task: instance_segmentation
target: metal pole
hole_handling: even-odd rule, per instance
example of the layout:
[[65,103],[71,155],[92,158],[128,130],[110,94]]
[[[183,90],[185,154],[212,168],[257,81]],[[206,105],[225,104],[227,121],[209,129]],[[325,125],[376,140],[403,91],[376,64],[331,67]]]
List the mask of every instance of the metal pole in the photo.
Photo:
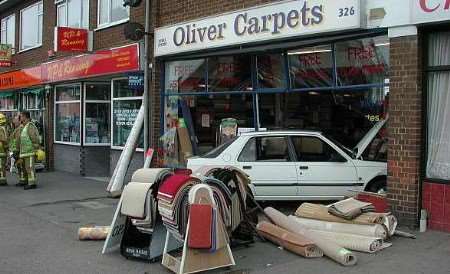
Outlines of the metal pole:
[[[143,101],[144,109],[144,162],[146,153],[149,147],[149,144],[152,145],[152,138],[153,140],[151,122],[152,113],[150,110],[152,107],[152,102],[150,92],[150,73],[149,68],[150,50],[149,35],[145,35],[144,40],[144,87]],[[151,0],[146,0],[145,5],[145,32],[148,33],[150,32],[151,13]]]

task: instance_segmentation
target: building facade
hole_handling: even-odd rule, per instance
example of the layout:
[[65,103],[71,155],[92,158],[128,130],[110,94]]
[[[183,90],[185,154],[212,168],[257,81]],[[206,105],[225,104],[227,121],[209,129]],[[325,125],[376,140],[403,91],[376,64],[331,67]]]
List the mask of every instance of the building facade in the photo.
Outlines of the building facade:
[[[144,23],[144,8],[135,8],[123,7],[122,1],[110,0],[62,0],[20,1],[9,0],[0,2],[1,44],[10,44],[13,49],[12,61],[9,67],[0,68],[0,110],[8,113],[11,117],[20,110],[30,110],[34,119],[40,127],[43,138],[42,146],[47,150],[47,167],[93,177],[108,177],[112,172],[129,133],[142,101],[143,87],[132,88],[128,84],[129,75],[142,76],[142,44],[125,39],[123,32],[124,24],[130,21]],[[138,152],[131,166],[141,166],[143,161],[142,152]],[[79,51],[75,46],[81,41],[87,48]],[[58,41],[60,49],[54,46]]]
[[[286,128],[319,129],[350,148],[379,120],[388,119],[386,129],[380,133],[379,140],[386,141],[387,150],[370,151],[362,157],[387,162],[388,175],[385,179],[392,210],[404,224],[417,225],[421,209],[427,209],[430,227],[450,232],[450,119],[450,55],[450,0],[410,0],[394,1],[382,0],[302,1],[237,0],[153,1],[151,11],[153,53],[151,57],[152,71],[151,87],[152,147],[160,147],[165,164],[180,165],[172,144],[175,129],[187,123],[193,127],[194,154],[201,154],[217,146],[219,132],[223,119],[232,118],[242,131]],[[67,0],[19,1],[0,1],[1,44],[14,44],[13,66],[0,69],[0,106],[2,111],[12,113],[20,109],[31,109],[36,120],[41,121],[51,167],[90,176],[107,176],[111,174],[141,102],[142,89],[131,87],[128,77],[143,70],[141,44],[124,39],[123,24],[130,21],[144,23],[144,2],[137,8],[123,8],[120,0]],[[54,52],[55,30],[56,25],[88,29],[92,48],[83,54]],[[64,65],[81,68],[83,63],[91,64],[95,69],[58,71]],[[130,171],[142,164],[142,155],[138,154]],[[118,59],[122,54],[127,62],[117,65]]]

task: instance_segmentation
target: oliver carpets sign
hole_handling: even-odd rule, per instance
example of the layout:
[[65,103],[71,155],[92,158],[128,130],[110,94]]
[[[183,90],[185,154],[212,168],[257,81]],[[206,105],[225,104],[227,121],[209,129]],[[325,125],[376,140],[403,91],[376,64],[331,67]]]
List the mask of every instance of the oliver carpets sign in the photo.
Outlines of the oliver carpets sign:
[[272,40],[349,29],[356,29],[361,27],[360,0],[295,0],[281,2],[217,16],[205,18],[200,20],[187,22],[176,25],[160,28],[155,31],[155,56],[161,56],[220,47]]

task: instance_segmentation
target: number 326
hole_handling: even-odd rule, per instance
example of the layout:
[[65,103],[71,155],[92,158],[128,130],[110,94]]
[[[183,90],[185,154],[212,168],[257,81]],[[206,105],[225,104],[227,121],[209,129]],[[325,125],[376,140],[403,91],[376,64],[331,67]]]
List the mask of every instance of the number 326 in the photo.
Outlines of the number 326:
[[351,16],[355,14],[355,8],[353,7],[349,7],[351,8],[345,7],[347,8],[339,8],[339,13],[338,17],[346,17]]

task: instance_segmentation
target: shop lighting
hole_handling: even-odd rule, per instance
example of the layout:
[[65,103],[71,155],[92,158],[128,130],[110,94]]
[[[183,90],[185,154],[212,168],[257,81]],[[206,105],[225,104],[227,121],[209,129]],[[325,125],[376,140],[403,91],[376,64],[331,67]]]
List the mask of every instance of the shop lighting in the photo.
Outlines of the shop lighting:
[[331,52],[331,49],[324,49],[322,50],[318,50],[302,51],[288,52],[288,55],[301,55],[317,53]]
[[198,87],[201,88],[206,88],[206,85],[204,84],[199,84]]
[[315,91],[311,91],[307,93],[310,95],[320,95],[320,93]]
[[389,42],[384,42],[386,43],[381,43],[375,44],[376,47],[387,46],[391,45],[390,44]]

